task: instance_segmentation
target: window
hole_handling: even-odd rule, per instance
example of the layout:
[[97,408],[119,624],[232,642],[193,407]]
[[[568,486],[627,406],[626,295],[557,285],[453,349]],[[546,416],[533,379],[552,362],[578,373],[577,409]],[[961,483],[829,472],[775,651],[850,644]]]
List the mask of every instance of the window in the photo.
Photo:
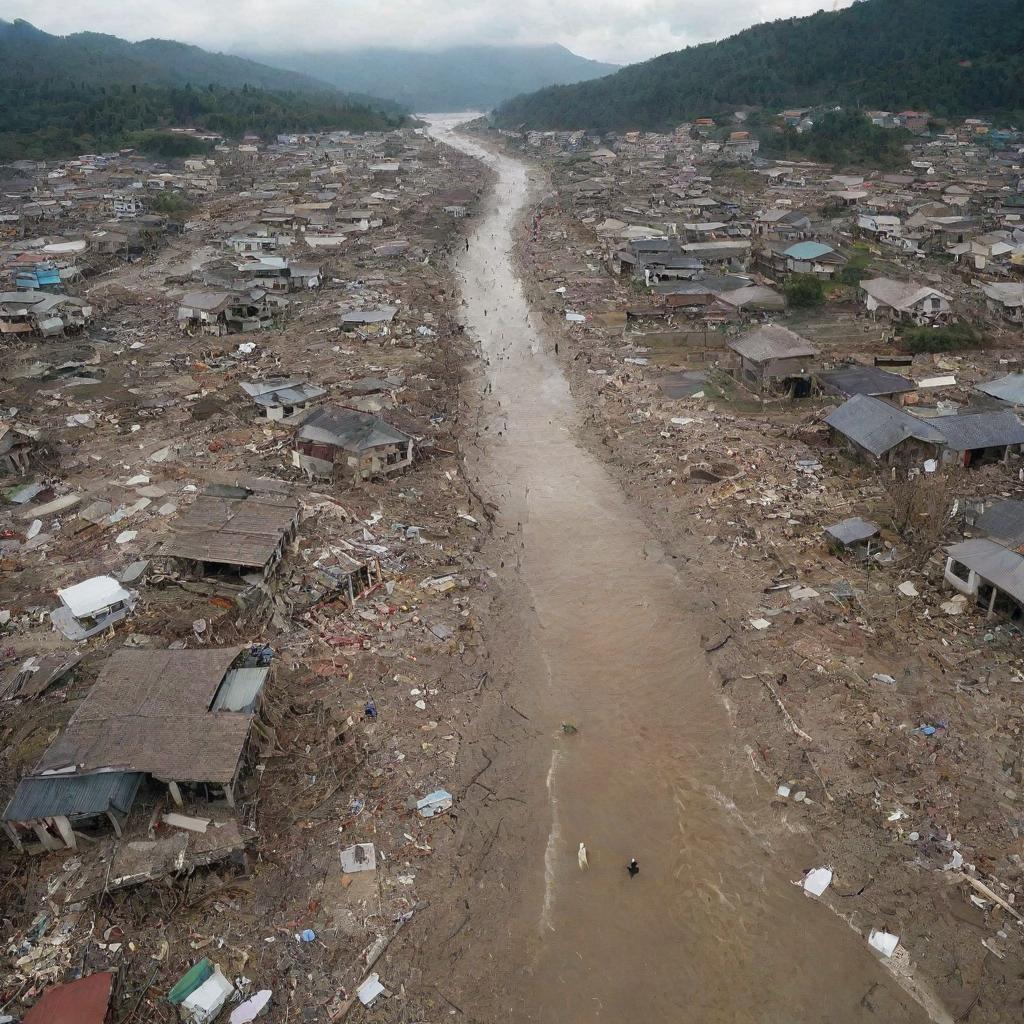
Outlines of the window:
[[968,567],[962,563],[950,558],[949,568],[949,572],[958,579],[965,583],[969,583],[970,577],[970,571]]

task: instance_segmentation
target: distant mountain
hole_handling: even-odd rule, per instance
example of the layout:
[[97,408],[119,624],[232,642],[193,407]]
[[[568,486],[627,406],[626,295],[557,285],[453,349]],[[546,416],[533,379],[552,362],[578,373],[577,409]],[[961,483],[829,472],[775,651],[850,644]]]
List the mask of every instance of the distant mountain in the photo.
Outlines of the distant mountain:
[[417,50],[373,47],[341,52],[259,53],[258,59],[273,66],[307,73],[346,91],[357,91],[387,98],[418,112],[460,111],[470,109],[488,110],[510,97],[551,84],[580,82],[613,73],[618,66],[582,58],[560,45],[536,46],[498,46],[464,45],[432,50]]
[[49,35],[22,21],[0,22],[0,160],[72,156],[86,151],[135,145],[135,134],[161,128],[186,126],[206,128],[232,137],[251,130],[265,135],[279,132],[343,129],[358,131],[386,129],[404,120],[395,104],[345,95],[331,85],[302,74],[269,67],[239,57],[210,53],[197,47],[164,40],[131,43],[109,35],[81,33],[64,37]]
[[506,102],[498,111],[499,123],[543,128],[611,130],[665,128],[697,116],[709,116],[748,105],[775,109],[833,103],[898,111],[912,107],[943,115],[995,114],[1024,120],[1024,2],[1020,0],[862,0],[841,11],[761,24],[720,42],[700,45],[627,67],[600,81],[550,88]]

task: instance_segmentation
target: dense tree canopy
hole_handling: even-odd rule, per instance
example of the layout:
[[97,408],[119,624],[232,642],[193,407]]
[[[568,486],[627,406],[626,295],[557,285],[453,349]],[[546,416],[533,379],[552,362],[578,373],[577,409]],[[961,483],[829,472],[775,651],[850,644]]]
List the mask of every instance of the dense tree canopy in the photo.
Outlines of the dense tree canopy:
[[[136,133],[171,127],[198,127],[235,137],[250,131],[264,136],[293,131],[386,129],[402,122],[402,115],[392,107],[386,114],[365,99],[348,96],[319,81],[297,73],[270,68],[254,62],[159,39],[132,43],[110,36],[88,33],[59,37],[39,31],[26,22],[0,22],[0,161],[66,157],[138,144]],[[176,156],[184,142],[166,142],[161,153],[152,138],[143,139],[155,155]]]
[[883,169],[895,169],[905,164],[907,156],[903,146],[911,137],[910,132],[882,128],[875,125],[859,111],[828,111],[814,118],[814,130],[801,133],[792,128],[782,130],[772,127],[758,130],[763,155],[775,158],[819,161],[841,166],[855,166],[862,165]]
[[553,87],[509,101],[498,110],[499,123],[551,129],[589,128],[593,130],[664,129],[693,118],[754,106],[771,110],[821,104],[894,110],[925,109],[939,115],[991,114],[1024,121],[1024,14],[1022,0],[863,0],[846,9],[756,26],[728,39],[667,54],[596,81]]
[[[250,132],[272,137],[278,133],[323,130],[383,130],[401,123],[403,118],[349,102],[337,93],[273,92],[250,88],[228,89],[211,85],[205,88],[156,86],[87,86],[73,82],[31,85],[13,83],[0,77],[0,160],[60,158],[139,144],[138,132],[170,127],[193,127],[212,130],[231,138]],[[166,146],[154,148],[146,145],[155,155],[174,156],[186,155],[184,151],[169,152]],[[188,144],[188,152],[196,152],[195,144]]]

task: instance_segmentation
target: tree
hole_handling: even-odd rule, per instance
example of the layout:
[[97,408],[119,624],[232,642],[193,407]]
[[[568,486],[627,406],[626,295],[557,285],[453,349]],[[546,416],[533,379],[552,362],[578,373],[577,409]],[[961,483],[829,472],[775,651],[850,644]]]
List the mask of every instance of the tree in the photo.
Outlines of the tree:
[[812,308],[822,305],[826,299],[821,281],[813,275],[807,274],[793,274],[785,284],[784,291],[789,306],[795,308]]

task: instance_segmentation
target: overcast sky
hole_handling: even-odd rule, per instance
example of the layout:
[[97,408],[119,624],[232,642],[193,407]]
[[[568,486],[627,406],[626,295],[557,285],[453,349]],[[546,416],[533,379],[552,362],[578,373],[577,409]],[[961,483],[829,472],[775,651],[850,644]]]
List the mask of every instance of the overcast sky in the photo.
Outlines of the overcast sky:
[[45,31],[61,34],[85,30],[100,31],[135,40],[156,36],[194,43],[206,48],[240,52],[336,49],[363,43],[423,47],[462,42],[511,43],[557,42],[585,56],[620,63],[641,60],[695,43],[722,38],[755,23],[846,6],[853,0],[749,0],[740,4],[719,0],[516,0],[323,0],[73,0],[0,0],[0,18],[24,18]]

